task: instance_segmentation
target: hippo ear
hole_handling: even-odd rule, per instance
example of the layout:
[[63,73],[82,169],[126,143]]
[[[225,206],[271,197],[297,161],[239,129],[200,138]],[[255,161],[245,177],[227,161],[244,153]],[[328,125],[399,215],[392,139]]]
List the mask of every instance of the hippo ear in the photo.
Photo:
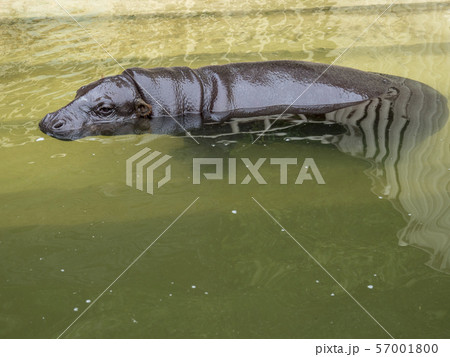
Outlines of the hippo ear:
[[152,106],[144,101],[144,100],[140,98],[135,100],[135,107],[136,111],[139,116],[144,117],[150,115],[152,111]]
[[83,87],[80,87],[77,91],[74,99],[76,99],[80,97],[84,91],[85,87],[86,86],[81,86]]

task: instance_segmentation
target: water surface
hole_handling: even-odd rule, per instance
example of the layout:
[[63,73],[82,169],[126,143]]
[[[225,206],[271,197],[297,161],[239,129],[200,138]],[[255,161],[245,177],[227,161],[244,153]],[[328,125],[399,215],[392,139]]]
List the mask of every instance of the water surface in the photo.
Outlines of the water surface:
[[[338,61],[339,65],[411,78],[427,84],[448,98],[449,2],[400,3],[383,15],[366,33],[361,33],[385,9],[385,4],[369,1],[356,4],[331,1],[279,1],[167,2],[145,6],[139,1],[93,5],[76,5],[61,1],[93,38],[88,35],[55,2],[6,4],[1,13],[0,104],[0,337],[54,338],[60,335],[86,308],[197,197],[201,197],[64,335],[69,338],[242,338],[379,338],[390,337],[254,202],[253,197],[372,314],[389,333],[398,338],[447,338],[450,333],[450,263],[448,175],[450,166],[448,123],[433,131],[426,124],[406,141],[394,140],[395,128],[373,138],[377,148],[389,148],[377,163],[377,153],[365,151],[353,140],[291,140],[264,138],[252,145],[252,138],[243,136],[232,143],[201,139],[199,145],[189,138],[148,135],[88,138],[73,142],[61,142],[39,132],[37,122],[46,114],[70,102],[79,87],[103,76],[119,74],[123,70],[92,38],[100,42],[123,67],[196,66],[243,61],[293,59],[330,63],[362,35]],[[125,160],[146,146],[171,156],[172,181],[150,195],[125,185]],[[259,171],[269,184],[240,184],[248,172],[240,159],[281,158],[313,158],[327,184],[319,185],[314,179],[295,186],[298,170],[288,170],[288,185],[279,185],[279,169],[266,165]],[[237,184],[231,185],[225,181],[204,181],[199,185],[192,185],[192,157],[238,158]],[[377,144],[391,132],[391,146]]]

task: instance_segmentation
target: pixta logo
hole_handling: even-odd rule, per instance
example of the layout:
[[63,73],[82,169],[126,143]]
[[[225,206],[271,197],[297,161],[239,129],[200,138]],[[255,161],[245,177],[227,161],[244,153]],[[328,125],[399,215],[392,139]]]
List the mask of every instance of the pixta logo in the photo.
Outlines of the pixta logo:
[[[193,184],[197,185],[206,180],[223,180],[230,185],[240,184],[244,185],[250,183],[253,179],[256,183],[264,185],[268,183],[263,176],[260,171],[263,165],[269,165],[279,172],[279,183],[283,185],[290,184],[303,184],[304,181],[314,181],[318,184],[326,184],[313,158],[306,158],[300,163],[297,158],[258,158],[253,161],[248,158],[228,158],[226,163],[227,171],[224,175],[224,158],[193,158],[192,165],[192,170]],[[171,179],[171,165],[167,163],[172,157],[168,155],[164,155],[157,151],[153,151],[149,148],[144,148],[137,153],[126,160],[126,184],[132,188],[134,182],[137,189],[141,190],[153,195],[155,187],[160,188]],[[165,176],[155,183],[155,172],[157,169],[161,170],[165,168]],[[288,170],[295,170],[296,177],[295,181],[288,182]],[[237,170],[237,166],[242,166],[239,170],[242,180],[238,179]],[[241,176],[243,172],[246,176]],[[161,177],[160,173],[157,177]]]
[[[166,165],[166,162],[171,159],[171,156],[167,155],[160,156],[162,152],[156,151],[151,152],[151,148],[145,148],[140,151],[126,160],[126,184],[131,187],[133,187],[133,177],[135,177],[136,188],[139,190],[144,191],[144,175],[146,178],[146,183],[145,188],[146,192],[153,195],[154,191],[154,171],[165,164],[165,172],[165,176],[157,182],[157,188],[161,187],[171,179],[171,164]],[[136,162],[135,169],[133,168]],[[145,176],[144,174],[144,168],[145,169]]]

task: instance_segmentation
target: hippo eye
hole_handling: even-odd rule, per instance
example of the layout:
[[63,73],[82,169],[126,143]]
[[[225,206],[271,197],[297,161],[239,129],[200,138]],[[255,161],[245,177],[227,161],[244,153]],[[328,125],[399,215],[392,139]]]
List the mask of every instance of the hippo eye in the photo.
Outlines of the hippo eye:
[[109,115],[113,112],[114,108],[110,106],[102,105],[104,106],[101,106],[96,110],[99,115],[105,116]]

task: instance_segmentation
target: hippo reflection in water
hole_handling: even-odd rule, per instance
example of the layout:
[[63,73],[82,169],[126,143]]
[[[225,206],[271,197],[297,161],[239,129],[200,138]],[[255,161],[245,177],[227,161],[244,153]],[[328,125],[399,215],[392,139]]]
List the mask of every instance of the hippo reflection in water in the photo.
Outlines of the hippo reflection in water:
[[335,123],[344,129],[342,133],[336,134],[325,133],[321,135],[310,136],[292,135],[287,130],[285,138],[291,141],[306,139],[336,146],[341,152],[370,162],[371,167],[363,172],[370,178],[372,191],[377,197],[388,199],[396,210],[402,214],[406,224],[397,234],[400,246],[411,245],[422,249],[430,255],[427,265],[437,270],[450,274],[450,219],[448,185],[448,147],[445,143],[445,129],[435,135],[448,121],[448,107],[446,98],[432,88],[420,82],[408,79],[400,79],[388,76],[394,81],[399,81],[399,85],[395,87],[398,93],[390,98],[375,98],[363,103],[325,114],[324,121],[331,123]]
[[72,102],[55,112],[46,115],[39,124],[41,130],[48,135],[64,140],[73,140],[92,135],[112,135],[145,133],[164,134],[174,134],[199,128],[208,123],[222,123],[231,118],[242,118],[286,114],[321,115],[378,97],[388,97],[398,92],[395,88],[399,79],[343,67],[297,61],[269,61],[265,62],[241,63],[203,67],[196,69],[185,67],[142,69],[138,68],[127,69],[120,75],[104,78],[80,88]]

